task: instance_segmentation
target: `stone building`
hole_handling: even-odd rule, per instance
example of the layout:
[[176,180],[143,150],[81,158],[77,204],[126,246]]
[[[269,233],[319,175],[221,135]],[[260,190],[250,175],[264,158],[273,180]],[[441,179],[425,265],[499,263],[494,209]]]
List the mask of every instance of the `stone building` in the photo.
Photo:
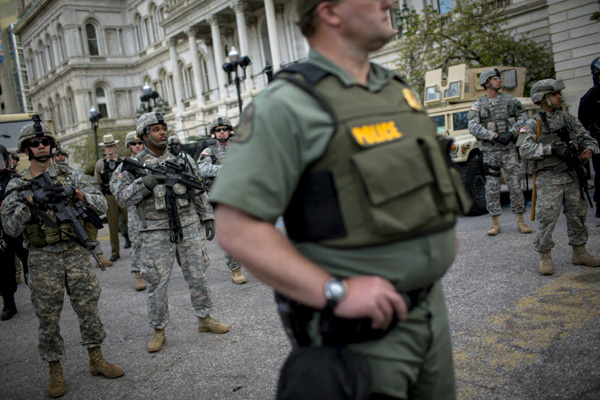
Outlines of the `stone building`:
[[[133,127],[141,105],[142,88],[148,85],[169,103],[170,111],[165,115],[170,126],[182,139],[203,134],[209,121],[219,113],[237,120],[239,114],[236,85],[231,83],[222,67],[232,49],[252,60],[240,85],[242,102],[246,105],[268,83],[265,68],[268,62],[276,70],[283,65],[306,58],[308,46],[295,24],[296,18],[292,1],[272,0],[104,0],[71,2],[67,0],[16,0],[19,20],[13,30],[21,39],[29,77],[29,94],[34,110],[53,120],[60,140],[66,146],[90,133],[89,110],[94,107],[104,115],[99,124],[104,129],[128,130]],[[509,28],[516,34],[527,35],[552,49],[557,77],[564,80],[567,87],[563,94],[571,112],[576,113],[579,98],[591,84],[589,62],[600,53],[600,24],[589,20],[589,16],[600,8],[596,0],[489,0],[506,9],[510,19]],[[419,11],[430,5],[444,13],[452,10],[452,0],[406,0],[407,7]],[[393,42],[372,56],[375,61],[394,69],[397,60],[397,42]],[[395,14],[406,2],[399,0],[390,11],[391,24],[395,24]]]

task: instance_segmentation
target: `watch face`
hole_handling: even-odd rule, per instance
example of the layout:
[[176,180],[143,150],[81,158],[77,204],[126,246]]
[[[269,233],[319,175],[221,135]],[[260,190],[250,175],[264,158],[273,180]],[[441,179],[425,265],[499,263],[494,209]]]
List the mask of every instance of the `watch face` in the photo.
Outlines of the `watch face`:
[[325,294],[328,299],[335,300],[340,300],[344,298],[346,293],[346,287],[342,282],[338,280],[333,279],[328,281],[325,287]]

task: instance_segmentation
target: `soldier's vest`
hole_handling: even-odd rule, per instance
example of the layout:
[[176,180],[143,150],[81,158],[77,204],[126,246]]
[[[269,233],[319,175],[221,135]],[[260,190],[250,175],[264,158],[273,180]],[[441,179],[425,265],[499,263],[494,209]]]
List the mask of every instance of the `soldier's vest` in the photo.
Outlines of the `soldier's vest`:
[[295,83],[313,95],[330,114],[337,128],[321,158],[305,171],[284,215],[286,230],[290,238],[296,242],[313,241],[332,247],[357,247],[381,244],[414,237],[448,229],[455,224],[455,213],[467,213],[472,202],[462,185],[457,169],[450,167],[446,141],[437,137],[435,125],[425,113],[408,87],[398,79],[394,79],[379,92],[373,93],[359,86],[344,87],[338,78],[311,64],[298,64],[292,70],[303,74],[307,78],[304,82],[284,70],[278,77]]
[[103,166],[103,171],[100,175],[102,193],[106,195],[107,194],[111,194],[109,186],[110,179],[113,173],[122,161],[119,156],[118,160],[113,160],[107,161],[109,160],[104,159]]
[[209,147],[209,148],[216,161],[212,164],[219,165],[223,164],[227,154],[227,148],[218,144],[215,144]]
[[[164,184],[157,184],[153,190],[153,196],[144,199],[138,205],[138,215],[146,220],[162,220],[168,218],[166,199],[166,188]],[[185,215],[195,213],[195,208],[192,203],[186,186],[176,183],[173,188],[177,198],[176,202],[178,214],[182,219]],[[145,149],[136,155],[136,159],[150,166],[154,166],[167,159],[176,158],[173,154],[168,151],[166,157],[162,157],[158,158],[150,154]]]
[[507,98],[500,92],[497,97],[492,101],[486,96],[481,97],[479,115],[480,113],[480,123],[491,131],[500,134],[504,134],[512,128],[516,121],[515,117],[510,117],[510,115],[515,115],[516,111],[512,105],[508,103]]
[[[537,142],[544,145],[555,144],[566,144],[560,136],[552,132],[546,120],[544,123],[544,118],[542,118],[542,133]],[[557,157],[552,155],[553,156],[545,156],[542,160],[534,161],[533,164],[533,171],[547,170],[551,169],[563,161]],[[567,130],[570,140],[575,140],[576,137],[573,129],[567,125]],[[541,113],[533,116],[536,120],[541,117]]]
[[[70,224],[65,222],[59,224],[52,211],[46,210],[44,213],[53,221],[57,224],[58,228],[49,225],[38,217],[33,212],[31,219],[26,223],[23,236],[28,242],[31,247],[42,247],[59,242],[68,242],[73,240],[76,235]],[[91,240],[96,240],[98,230],[91,223],[80,220],[89,236]],[[53,183],[59,183],[63,185],[68,185],[66,178],[70,173],[69,171],[63,172],[57,170],[57,176],[53,178]],[[19,172],[21,179],[29,181],[35,178],[28,168]]]

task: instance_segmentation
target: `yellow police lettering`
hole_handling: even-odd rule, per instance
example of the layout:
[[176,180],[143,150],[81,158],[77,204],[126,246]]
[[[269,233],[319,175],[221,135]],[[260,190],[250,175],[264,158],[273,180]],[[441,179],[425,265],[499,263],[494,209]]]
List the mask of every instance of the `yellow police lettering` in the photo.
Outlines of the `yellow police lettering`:
[[352,134],[359,145],[363,146],[367,146],[390,141],[398,139],[402,137],[402,133],[397,128],[394,121],[389,121],[380,123],[360,126],[352,128]]

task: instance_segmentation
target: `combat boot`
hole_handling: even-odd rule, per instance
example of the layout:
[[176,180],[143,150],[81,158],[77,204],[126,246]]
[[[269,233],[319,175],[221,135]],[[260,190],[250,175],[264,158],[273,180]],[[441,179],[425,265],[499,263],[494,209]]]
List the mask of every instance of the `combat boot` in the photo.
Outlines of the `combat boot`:
[[543,252],[539,252],[540,257],[539,272],[542,275],[550,275],[554,274],[551,255],[551,250]]
[[123,236],[125,240],[124,249],[132,248],[131,247],[132,245],[130,239],[129,240],[129,235],[123,235]]
[[501,229],[500,225],[499,216],[492,216],[492,224],[491,228],[487,231],[487,235],[490,236],[494,236],[500,233],[501,233]]
[[54,398],[62,396],[66,393],[66,388],[63,375],[62,367],[60,361],[56,361],[52,362],[49,362],[49,373],[48,396]]
[[118,367],[107,362],[103,356],[101,350],[101,346],[95,346],[97,347],[88,348],[89,358],[89,367],[91,375],[95,376],[102,375],[106,377],[111,379],[119,377],[124,375],[124,370]]
[[[110,261],[105,259],[102,254],[97,254],[98,258],[101,262],[104,267],[109,267],[113,265],[113,262]],[[98,267],[97,263],[96,262],[96,267]]]
[[4,305],[3,310],[0,316],[0,320],[4,321],[10,319],[18,312],[16,306],[14,299],[14,295],[5,295],[7,296],[3,296]]
[[209,315],[204,318],[198,318],[198,331],[201,332],[209,332],[209,331],[213,333],[220,334],[228,332],[230,328],[228,325],[219,322],[215,320]]
[[516,216],[517,223],[517,227],[519,232],[524,234],[528,234],[532,232],[531,228],[530,228],[525,224],[523,216],[523,213],[517,213]]
[[238,285],[246,283],[247,281],[246,277],[244,276],[241,267],[236,269],[231,272],[233,282]]
[[137,291],[141,291],[147,289],[146,284],[144,280],[139,271],[135,271],[134,273],[135,277],[135,290]]
[[148,344],[148,352],[152,353],[153,352],[157,352],[163,349],[163,344],[167,342],[166,334],[165,333],[165,329],[154,329],[154,334]]
[[572,259],[572,263],[576,265],[584,265],[590,267],[600,267],[600,259],[595,258],[587,252],[584,245],[572,245],[573,250]]

